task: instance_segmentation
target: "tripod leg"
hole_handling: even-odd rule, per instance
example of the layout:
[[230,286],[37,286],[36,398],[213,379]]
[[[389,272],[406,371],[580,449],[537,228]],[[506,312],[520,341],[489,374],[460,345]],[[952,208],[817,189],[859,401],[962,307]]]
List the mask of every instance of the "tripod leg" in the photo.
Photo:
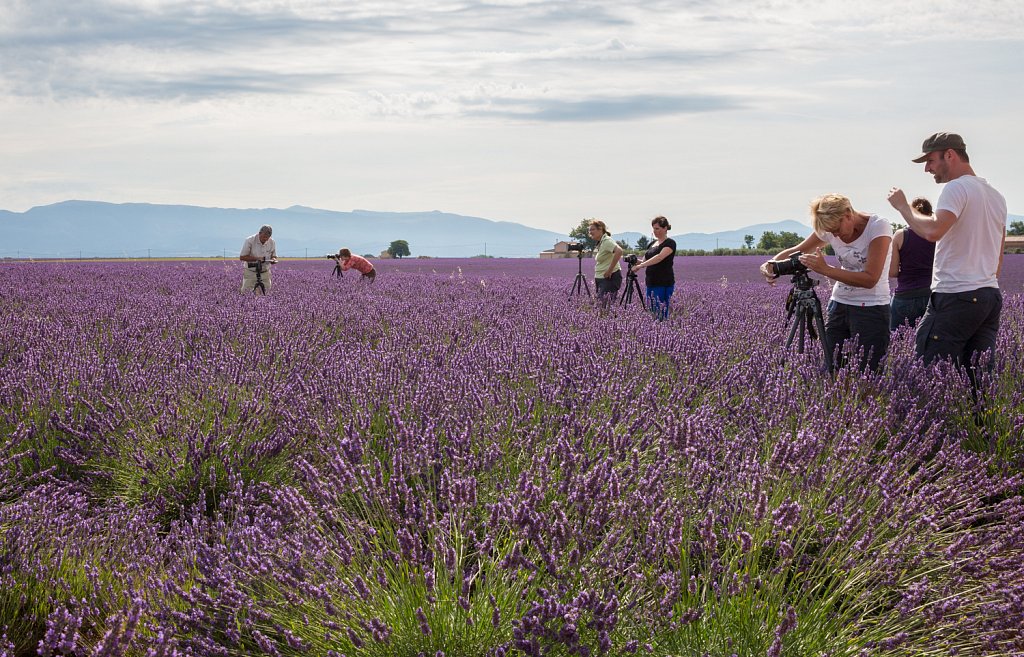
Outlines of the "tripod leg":
[[791,312],[787,318],[787,323],[792,317],[794,321],[790,328],[789,334],[786,343],[786,347],[788,351],[792,344],[801,319],[800,316],[794,317],[794,312]]
[[824,357],[824,361],[829,372],[833,372],[833,347],[827,337],[822,314],[820,301],[815,296],[813,311],[813,316],[823,350]]
[[577,274],[570,292],[570,297],[576,295],[581,295],[585,289],[589,298],[591,296],[590,289],[585,277],[581,274]]
[[807,323],[808,320],[806,308],[801,307],[798,314],[799,332],[799,338],[798,353],[804,354]]

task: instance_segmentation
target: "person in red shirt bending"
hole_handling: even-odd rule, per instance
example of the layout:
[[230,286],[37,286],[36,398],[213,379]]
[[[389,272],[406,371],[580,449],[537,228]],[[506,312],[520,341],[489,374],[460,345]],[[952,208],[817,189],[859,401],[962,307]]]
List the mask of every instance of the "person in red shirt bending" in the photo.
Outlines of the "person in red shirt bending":
[[369,282],[373,282],[376,276],[376,272],[372,264],[366,259],[357,255],[353,255],[348,248],[341,248],[338,253],[338,261],[343,272],[353,269],[361,273],[361,280]]

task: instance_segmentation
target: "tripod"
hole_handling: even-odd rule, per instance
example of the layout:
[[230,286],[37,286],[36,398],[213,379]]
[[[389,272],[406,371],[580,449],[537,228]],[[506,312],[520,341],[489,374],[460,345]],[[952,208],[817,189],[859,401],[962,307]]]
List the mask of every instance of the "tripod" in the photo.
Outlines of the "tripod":
[[262,279],[263,267],[264,263],[260,261],[257,261],[254,266],[256,277],[256,281],[253,288],[254,293],[258,290],[264,295],[266,295],[266,289]]
[[637,275],[633,270],[633,261],[627,260],[627,265],[626,284],[620,299],[620,306],[626,307],[634,300],[634,292],[642,308],[646,309],[643,294],[637,280]]
[[799,327],[798,353],[803,353],[805,344],[805,334],[809,334],[812,340],[819,339],[822,344],[824,359],[828,371],[832,371],[833,367],[831,348],[826,342],[824,324],[820,300],[813,289],[819,282],[810,278],[805,271],[793,273],[793,285],[787,298],[786,306],[787,312],[786,325],[795,314],[796,318],[789,332],[786,344],[787,351],[791,345]]
[[335,276],[339,277],[343,277],[343,272],[341,267],[340,262],[336,262],[332,275]]
[[588,282],[582,273],[582,268],[583,250],[577,251],[578,267],[578,272],[574,280],[569,296],[578,295],[582,295],[582,290],[586,290],[588,297],[592,297]]

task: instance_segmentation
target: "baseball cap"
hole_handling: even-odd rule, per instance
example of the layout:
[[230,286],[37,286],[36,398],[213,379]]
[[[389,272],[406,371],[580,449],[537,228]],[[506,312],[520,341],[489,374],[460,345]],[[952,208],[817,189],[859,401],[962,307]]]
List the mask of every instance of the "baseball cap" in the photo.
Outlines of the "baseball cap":
[[944,151],[948,149],[961,150],[966,150],[965,144],[961,136],[955,133],[939,132],[932,135],[925,140],[922,145],[922,155],[912,160],[914,163],[921,163],[925,161],[929,153],[937,151]]

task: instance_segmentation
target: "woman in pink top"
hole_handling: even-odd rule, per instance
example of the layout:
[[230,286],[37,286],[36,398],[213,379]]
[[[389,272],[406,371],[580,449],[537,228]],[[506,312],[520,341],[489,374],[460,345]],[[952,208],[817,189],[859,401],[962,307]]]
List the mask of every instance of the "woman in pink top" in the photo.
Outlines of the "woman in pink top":
[[374,281],[376,274],[374,267],[367,259],[357,255],[353,255],[348,248],[341,248],[338,253],[340,263],[342,271],[346,271],[353,269],[361,273],[361,280],[372,282]]

